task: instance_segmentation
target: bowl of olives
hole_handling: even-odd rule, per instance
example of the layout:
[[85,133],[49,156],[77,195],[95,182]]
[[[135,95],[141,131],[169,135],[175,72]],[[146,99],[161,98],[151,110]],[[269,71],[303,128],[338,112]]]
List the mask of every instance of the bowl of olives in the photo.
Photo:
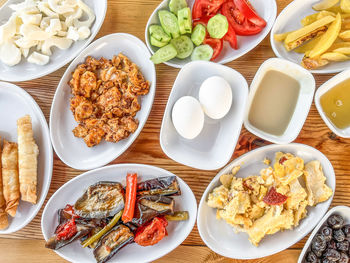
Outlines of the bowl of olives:
[[350,263],[350,207],[344,206],[337,206],[329,210],[312,232],[303,249],[299,257],[298,263]]

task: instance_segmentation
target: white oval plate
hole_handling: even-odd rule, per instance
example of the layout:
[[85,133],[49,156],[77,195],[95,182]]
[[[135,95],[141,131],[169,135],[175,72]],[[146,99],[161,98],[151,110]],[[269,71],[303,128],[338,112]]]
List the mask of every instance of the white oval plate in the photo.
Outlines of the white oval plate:
[[49,189],[52,175],[53,159],[53,154],[47,122],[40,108],[32,97],[27,92],[15,85],[4,82],[0,82],[0,136],[9,141],[17,142],[17,119],[27,114],[31,115],[32,121],[32,125],[34,134],[34,138],[39,148],[38,165],[38,170],[37,193],[38,198],[37,204],[33,205],[31,203],[20,201],[15,218],[8,216],[9,222],[9,227],[4,230],[0,230],[0,234],[7,234],[15,232],[26,226],[36,215],[39,211],[45,199]]
[[[294,0],[279,14],[271,31],[270,38],[271,45],[274,52],[277,57],[283,58],[291,61],[300,65],[303,55],[293,51],[287,52],[283,45],[283,42],[279,42],[274,40],[274,34],[286,32],[298,29],[302,26],[300,23],[301,19],[308,15],[312,14],[316,12],[311,7],[320,0]],[[341,62],[337,62],[331,63],[319,69],[313,70],[309,72],[322,74],[335,73],[342,71],[350,67],[350,61],[345,61]]]
[[209,207],[206,202],[208,195],[215,187],[219,186],[219,179],[222,174],[230,173],[233,167],[241,164],[241,168],[237,175],[239,177],[246,177],[250,175],[259,173],[261,169],[266,168],[262,161],[265,157],[274,160],[275,153],[279,151],[292,153],[301,157],[307,162],[313,160],[320,160],[324,173],[327,179],[326,184],[335,192],[335,184],[336,184],[334,171],[332,166],[328,159],[319,151],[307,145],[293,143],[286,145],[271,145],[262,147],[245,154],[235,160],[219,172],[208,186],[205,191],[201,199],[199,206],[197,221],[198,230],[201,237],[208,247],[217,253],[226,257],[238,259],[252,259],[259,258],[271,255],[286,249],[300,240],[311,231],[326,212],[332,201],[333,196],[325,202],[319,204],[315,207],[308,208],[308,213],[307,217],[300,221],[300,225],[292,230],[287,230],[271,235],[266,236],[260,243],[259,247],[256,247],[249,242],[247,233],[242,233],[236,234],[231,226],[223,220],[216,220],[216,209]]
[[[139,164],[120,164],[108,166],[87,172],[78,176],[66,183],[55,192],[48,202],[43,212],[41,224],[43,234],[46,241],[53,234],[58,222],[57,210],[64,207],[67,204],[74,204],[77,199],[83,194],[87,187],[99,181],[117,181],[121,183],[125,186],[125,177],[128,172],[137,172],[139,177],[137,181],[141,181],[164,176],[174,176],[170,172],[154,166]],[[154,246],[146,247],[142,247],[134,243],[127,245],[122,249],[109,261],[110,263],[117,262],[151,262],[165,255],[174,249],[182,243],[190,233],[195,223],[197,208],[195,196],[189,187],[181,178],[177,177],[181,191],[181,196],[174,196],[175,202],[175,210],[185,210],[189,212],[189,220],[181,222],[170,222],[167,228],[168,234],[164,239]],[[67,260],[73,262],[96,263],[95,259],[93,255],[92,250],[82,247],[78,241],[72,243],[54,252]]]
[[[214,170],[222,167],[229,161],[234,151],[242,126],[245,107],[248,95],[248,85],[244,77],[237,71],[229,67],[212,62],[200,61],[195,61],[187,64],[181,69],[175,81],[165,109],[160,134],[160,144],[163,151],[168,157],[178,162],[194,168],[206,170]],[[230,84],[232,91],[232,105],[228,113],[224,118],[217,120],[212,119],[205,115],[205,121],[203,129],[197,137],[191,140],[186,139],[178,134],[172,122],[171,114],[174,103],[183,96],[192,96],[198,99],[200,87],[204,80],[212,76],[221,76]]]
[[[257,11],[260,16],[264,18],[267,23],[266,27],[258,34],[253,36],[237,36],[238,50],[233,50],[225,40],[222,52],[214,62],[224,64],[234,60],[242,56],[247,53],[258,45],[266,36],[270,31],[275,20],[277,12],[276,0],[251,0],[250,2]],[[147,23],[145,31],[145,35],[146,43],[150,51],[154,54],[158,49],[150,44],[150,39],[148,31],[149,26],[153,24],[160,24],[157,12],[162,9],[168,9],[168,4],[169,0],[163,0],[151,15]],[[163,63],[171,67],[180,68],[186,64],[191,61],[190,57],[185,59],[179,59],[175,58]],[[188,6],[192,8],[195,0],[187,0]]]
[[[11,67],[4,64],[0,61],[0,80],[10,81],[15,82],[31,80],[37,78],[47,75],[57,70],[67,64],[79,54],[95,37],[99,31],[104,21],[107,8],[107,0],[101,0],[97,1],[93,0],[83,0],[94,11],[96,18],[91,28],[91,34],[89,38],[85,40],[75,42],[68,50],[61,50],[57,48],[53,48],[52,56],[50,56],[50,62],[43,66],[38,65],[27,62],[23,57],[21,62],[17,65]],[[9,5],[15,3],[22,2],[25,0],[8,0],[0,10],[0,14],[1,22],[5,22],[11,15],[13,11],[9,7]]]
[[[51,109],[50,118],[50,133],[53,146],[57,154],[64,163],[73,168],[83,170],[88,170],[100,167],[112,161],[124,152],[135,140],[141,131],[146,121],[151,110],[155,94],[156,82],[156,76],[154,64],[150,60],[150,54],[143,42],[134,36],[122,33],[117,33],[102,37],[91,44],[73,61],[64,74],[59,84],[54,97]],[[78,138],[73,135],[72,131],[77,124],[70,109],[70,102],[71,92],[68,83],[76,66],[84,62],[87,56],[91,56],[99,58],[104,57],[109,59],[121,52],[132,60],[133,62],[138,65],[145,78],[150,81],[151,85],[149,93],[141,98],[141,110],[137,113],[136,117],[139,121],[139,125],[136,131],[127,138],[117,143],[107,142],[103,140],[99,145],[89,148],[82,138]]]

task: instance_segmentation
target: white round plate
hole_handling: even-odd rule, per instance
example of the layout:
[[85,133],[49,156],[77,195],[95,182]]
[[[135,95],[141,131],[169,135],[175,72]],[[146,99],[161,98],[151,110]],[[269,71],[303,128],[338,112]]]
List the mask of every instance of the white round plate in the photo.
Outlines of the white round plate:
[[[53,146],[58,156],[64,163],[73,168],[83,170],[88,170],[103,166],[116,158],[124,152],[135,140],[141,131],[147,119],[152,107],[155,94],[156,82],[156,76],[154,64],[150,60],[150,54],[143,42],[137,38],[131,35],[122,33],[117,33],[102,37],[91,44],[73,61],[64,74],[59,84],[54,97],[51,109],[50,118],[50,133]],[[137,65],[138,65],[145,78],[150,81],[151,86],[148,94],[141,97],[141,110],[137,113],[136,117],[139,121],[139,125],[136,131],[127,138],[117,143],[107,142],[103,140],[99,145],[89,148],[82,138],[78,138],[73,135],[72,131],[77,125],[70,108],[71,89],[68,84],[72,73],[79,64],[84,63],[87,56],[92,56],[96,58],[104,57],[110,59],[115,55],[117,55],[121,52]]]
[[[46,241],[52,235],[58,223],[57,209],[64,207],[67,204],[74,204],[77,199],[84,193],[88,186],[100,181],[117,181],[121,183],[125,186],[125,177],[128,172],[134,172],[138,174],[138,182],[164,176],[174,176],[169,171],[153,166],[138,164],[119,164],[108,166],[87,172],[78,176],[66,183],[54,193],[48,202],[43,212],[41,224],[43,234]],[[181,196],[174,196],[175,204],[175,210],[185,210],[189,212],[189,220],[181,222],[169,222],[167,229],[168,235],[156,245],[147,247],[142,247],[134,243],[127,245],[122,249],[109,261],[110,263],[117,262],[121,263],[132,262],[151,262],[165,255],[174,249],[182,243],[190,233],[195,223],[197,208],[195,196],[189,187],[181,178],[177,177],[181,191]],[[78,241],[72,243],[54,252],[67,260],[73,262],[96,263],[91,249],[83,248]]]
[[[214,62],[224,64],[234,60],[242,56],[247,53],[258,45],[266,36],[270,31],[275,20],[277,12],[276,0],[251,0],[250,2],[256,10],[259,15],[264,18],[267,23],[266,27],[258,34],[253,36],[237,36],[238,50],[232,49],[228,43],[224,40],[224,45],[221,54],[216,58]],[[164,9],[168,10],[168,6],[169,0],[163,0],[151,15],[147,23],[145,31],[145,35],[146,43],[150,51],[154,54],[158,49],[150,44],[150,38],[148,30],[149,26],[153,24],[160,24],[158,16],[158,11]],[[185,59],[179,59],[175,58],[163,63],[171,67],[180,68],[186,64],[191,61],[190,57]],[[196,0],[187,0],[188,6],[192,7],[195,1]]]
[[335,192],[335,184],[336,184],[334,171],[332,166],[328,159],[319,151],[307,145],[293,143],[286,145],[271,145],[262,147],[247,153],[238,158],[219,172],[207,187],[201,199],[198,211],[197,224],[200,236],[207,246],[215,252],[226,257],[238,259],[252,259],[259,258],[271,255],[286,249],[300,240],[312,230],[326,212],[332,201],[333,196],[325,202],[321,203],[314,207],[309,207],[307,217],[301,220],[299,226],[291,230],[287,230],[271,235],[267,235],[260,243],[257,248],[249,242],[247,233],[235,233],[232,227],[223,220],[216,220],[216,209],[212,208],[207,205],[207,199],[209,194],[215,187],[219,186],[219,179],[222,174],[230,173],[233,167],[241,164],[241,168],[237,175],[239,177],[246,177],[253,174],[258,174],[260,170],[267,167],[262,161],[266,158],[273,160],[276,152],[280,151],[284,152],[288,152],[303,158],[306,163],[312,160],[317,160],[321,162],[327,185]]
[[[50,56],[50,62],[43,66],[38,65],[27,62],[23,57],[21,62],[17,65],[11,67],[4,64],[0,61],[0,80],[10,81],[15,82],[31,80],[37,78],[47,75],[59,69],[68,63],[73,59],[95,38],[103,23],[107,8],[107,0],[101,0],[97,1],[93,0],[83,0],[94,11],[96,18],[91,28],[91,34],[89,38],[84,40],[73,43],[69,49],[65,50],[61,50],[56,47],[52,49],[52,56]],[[13,10],[9,8],[9,5],[16,3],[22,2],[25,0],[9,0],[0,8],[0,22],[6,22],[11,15]]]
[[[272,48],[276,56],[282,58],[289,60],[300,65],[304,54],[300,54],[293,51],[288,52],[284,47],[283,42],[279,42],[274,40],[274,34],[286,32],[302,28],[300,23],[301,19],[310,14],[317,13],[311,8],[315,4],[321,0],[294,0],[280,13],[275,22],[272,28],[270,36],[270,40]],[[350,61],[345,61],[341,62],[333,62],[319,69],[311,70],[309,72],[322,74],[335,73],[342,71],[350,67]]]
[[32,125],[34,134],[34,138],[39,148],[38,165],[37,198],[37,204],[33,205],[28,202],[20,201],[15,218],[8,216],[9,222],[9,227],[4,230],[0,230],[0,234],[7,234],[15,232],[26,226],[36,215],[39,211],[45,199],[50,186],[53,163],[53,153],[47,123],[45,118],[40,108],[32,97],[27,92],[15,85],[4,82],[0,82],[0,136],[9,141],[17,142],[17,120],[27,114],[31,115],[32,121]]

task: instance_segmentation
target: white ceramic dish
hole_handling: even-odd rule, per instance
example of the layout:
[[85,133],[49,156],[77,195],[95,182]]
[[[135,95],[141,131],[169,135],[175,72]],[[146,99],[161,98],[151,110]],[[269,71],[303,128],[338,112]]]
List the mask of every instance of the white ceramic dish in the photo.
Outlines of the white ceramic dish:
[[[206,170],[215,170],[225,165],[230,159],[237,143],[242,125],[245,106],[248,94],[248,86],[246,80],[240,73],[233,69],[213,62],[196,61],[186,64],[180,71],[175,81],[165,109],[160,134],[160,144],[165,154],[170,158],[178,162],[194,168]],[[212,76],[221,76],[231,85],[232,91],[232,105],[230,110],[224,118],[217,120],[212,119],[206,116],[203,130],[195,139],[189,140],[182,137],[176,131],[171,118],[171,114],[174,103],[181,97],[188,95],[198,99],[199,88],[204,80]]]
[[40,108],[32,97],[27,92],[15,85],[4,82],[0,82],[0,136],[9,141],[17,142],[17,119],[27,114],[31,115],[32,121],[32,125],[34,134],[34,138],[39,148],[38,165],[37,200],[37,204],[33,205],[27,202],[20,201],[15,218],[8,217],[9,221],[9,227],[4,230],[0,230],[0,234],[7,234],[15,232],[26,226],[36,215],[39,211],[45,199],[50,186],[53,163],[53,153],[47,123],[45,118]]
[[[29,63],[22,57],[21,63],[15,66],[10,67],[0,62],[0,80],[11,81],[15,82],[31,80],[37,78],[47,75],[57,70],[65,65],[75,58],[95,37],[103,24],[107,8],[107,0],[101,0],[97,1],[93,0],[83,0],[87,5],[93,9],[96,17],[95,21],[91,28],[91,34],[88,39],[76,42],[67,50],[61,50],[57,48],[52,48],[53,54],[50,58],[50,62],[43,66]],[[0,8],[0,24],[9,18],[13,11],[9,7],[10,4],[22,2],[25,0],[9,0]]]
[[[263,1],[255,0],[250,0],[251,3],[261,17],[263,17],[267,23],[266,27],[258,34],[253,36],[237,36],[237,40],[239,49],[237,50],[232,49],[229,44],[225,40],[223,49],[221,53],[215,61],[216,63],[224,64],[234,60],[242,56],[257,46],[266,36],[270,31],[275,20],[277,12],[276,0],[267,0]],[[153,55],[158,48],[151,45],[148,30],[149,26],[153,24],[160,24],[158,16],[158,11],[162,9],[168,9],[169,0],[163,0],[151,15],[146,26],[145,33],[146,44]],[[180,68],[192,60],[189,57],[183,60],[175,58],[167,62],[163,63],[176,68]],[[188,4],[191,8],[196,0],[187,0]]]
[[[273,50],[277,57],[283,58],[298,64],[300,65],[303,55],[293,51],[287,52],[283,45],[283,42],[279,42],[274,40],[274,34],[286,32],[298,29],[302,26],[300,23],[301,19],[308,15],[312,14],[316,12],[311,7],[316,3],[321,1],[319,0],[294,0],[280,13],[275,22],[273,26],[271,31],[270,38],[271,46]],[[343,62],[333,62],[319,69],[311,70],[309,72],[322,74],[335,73],[340,72],[350,67],[350,61],[345,61]]]
[[[59,84],[54,97],[50,115],[50,133],[53,146],[57,154],[64,163],[73,168],[83,170],[93,169],[104,165],[110,162],[119,156],[130,146],[140,133],[146,121],[151,110],[155,94],[156,80],[155,69],[154,65],[150,60],[150,54],[143,42],[137,38],[131,35],[122,33],[118,33],[105,36],[95,41],[84,50],[71,64],[67,69]],[[139,125],[137,130],[127,138],[117,143],[112,143],[103,141],[98,145],[91,148],[87,147],[83,139],[74,136],[72,131],[77,124],[70,109],[70,101],[71,93],[68,83],[76,66],[84,62],[87,56],[111,58],[121,52],[138,65],[145,78],[150,81],[151,85],[149,93],[141,98],[141,110],[137,113],[136,117],[139,121]]]
[[303,249],[299,256],[298,263],[302,263],[302,261],[314,237],[322,226],[324,225],[327,220],[332,214],[336,214],[341,215],[344,219],[345,224],[350,224],[350,207],[346,206],[336,206],[329,210],[327,213],[321,220],[314,229],[310,235],[306,243],[305,244]]
[[[83,193],[87,187],[99,181],[117,181],[125,185],[125,177],[128,172],[136,172],[139,176],[138,181],[145,180],[163,176],[172,176],[175,175],[163,169],[153,166],[138,164],[121,164],[108,166],[84,173],[76,177],[65,184],[55,192],[48,202],[43,212],[41,224],[43,234],[46,241],[53,234],[58,222],[57,213],[57,209],[64,207],[67,204],[73,204]],[[167,228],[168,234],[163,240],[154,246],[146,247],[141,247],[135,243],[128,245],[119,251],[109,262],[118,262],[123,263],[130,262],[151,262],[165,255],[174,249],[183,242],[190,233],[195,223],[197,208],[195,196],[189,187],[181,178],[177,177],[181,191],[181,195],[175,197],[175,210],[185,210],[189,212],[189,220],[181,222],[170,222]],[[73,262],[96,263],[91,249],[84,248],[76,241],[54,252],[67,260]]]
[[330,79],[318,88],[318,89],[315,95],[315,104],[318,111],[323,120],[330,129],[337,135],[344,138],[350,138],[350,127],[344,129],[340,129],[334,125],[333,124],[328,118],[325,114],[320,103],[320,98],[327,92],[337,85],[346,80],[350,78],[350,70],[346,70],[346,71],[340,73]]
[[273,160],[274,156],[277,151],[289,152],[298,155],[307,162],[313,160],[319,160],[322,165],[324,173],[327,179],[326,183],[334,192],[336,183],[334,171],[332,166],[328,159],[319,151],[309,146],[301,144],[289,144],[287,145],[271,145],[259,148],[241,156],[228,165],[217,174],[206,189],[201,199],[198,210],[197,223],[199,233],[202,239],[210,249],[219,254],[226,257],[238,259],[253,259],[268,256],[286,249],[300,240],[311,231],[326,212],[332,201],[333,196],[325,202],[319,204],[315,207],[308,208],[308,213],[307,217],[300,221],[300,225],[293,230],[287,230],[271,235],[266,236],[260,243],[257,248],[249,242],[247,233],[242,233],[236,234],[231,226],[223,220],[216,220],[216,209],[209,207],[206,202],[209,194],[215,187],[219,186],[219,179],[222,174],[230,173],[233,167],[241,164],[241,169],[236,176],[241,177],[246,177],[253,174],[257,174],[262,168],[268,167],[261,161],[266,157]]
[[[261,65],[254,78],[251,84],[244,120],[244,126],[252,133],[268,141],[279,144],[286,144],[295,140],[300,132],[306,119],[312,103],[315,89],[315,82],[314,78],[310,72],[296,64],[286,60],[278,58],[272,58],[267,60]],[[300,92],[294,113],[286,130],[281,136],[272,135],[256,128],[250,123],[248,118],[251,105],[258,87],[267,70],[275,70],[286,74],[296,79],[300,84]]]

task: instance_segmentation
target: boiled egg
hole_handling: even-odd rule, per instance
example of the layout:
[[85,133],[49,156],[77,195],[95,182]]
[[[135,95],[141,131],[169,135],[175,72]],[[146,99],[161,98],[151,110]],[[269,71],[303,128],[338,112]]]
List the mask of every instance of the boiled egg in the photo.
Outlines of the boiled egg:
[[183,137],[187,139],[193,139],[199,135],[203,128],[204,124],[204,113],[200,104],[198,100],[193,97],[189,96],[185,96],[177,100],[174,105],[172,111],[172,120],[175,128],[178,133]]
[[229,111],[231,107],[232,103],[232,92],[230,84],[223,78],[218,76],[214,76],[206,79],[202,84],[199,91],[199,100],[206,115],[213,119],[220,119],[224,117]]

